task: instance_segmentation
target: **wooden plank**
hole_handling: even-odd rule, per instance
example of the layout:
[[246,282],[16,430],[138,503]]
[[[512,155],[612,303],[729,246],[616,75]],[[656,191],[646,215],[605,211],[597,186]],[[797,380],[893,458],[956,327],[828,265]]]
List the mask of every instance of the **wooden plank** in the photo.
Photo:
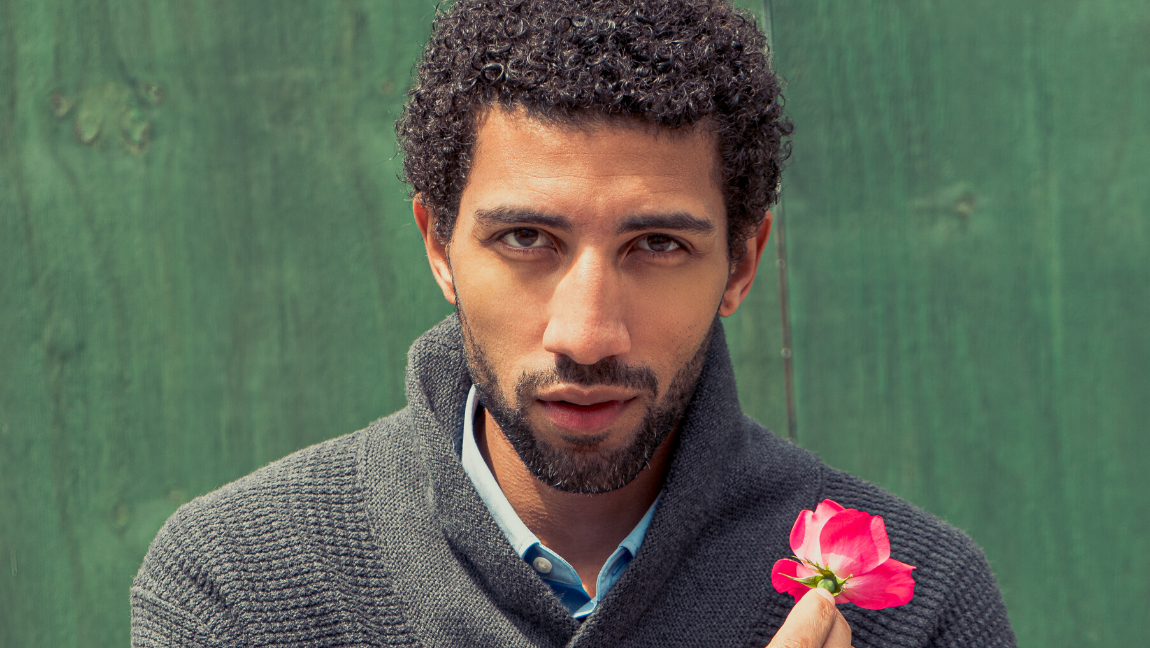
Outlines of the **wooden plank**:
[[0,13],[0,363],[0,646],[107,646],[128,644],[128,586],[156,529],[179,504],[308,444],[351,431],[403,405],[402,378],[407,347],[416,336],[450,311],[431,280],[397,173],[393,126],[435,2],[330,2],[86,1],[4,0]]
[[1150,442],[1141,429],[1150,415],[1150,225],[1150,184],[1150,6],[1134,0],[925,3],[774,0],[775,37],[781,70],[788,78],[788,107],[796,122],[795,156],[785,181],[800,441],[835,465],[880,483],[969,531],[985,549],[1000,579],[1021,646],[1110,646],[1138,644],[1147,635],[1145,579],[1108,578],[1109,574],[1146,574],[1150,515],[1150,483],[1145,468]]
[[[788,430],[785,392],[782,323],[780,316],[779,288],[774,241],[768,246],[761,261],[757,277],[747,298],[734,315],[724,321],[725,330],[739,389],[740,399],[744,412],[785,438]],[[736,0],[731,3],[753,16],[762,28],[767,24],[762,0]]]

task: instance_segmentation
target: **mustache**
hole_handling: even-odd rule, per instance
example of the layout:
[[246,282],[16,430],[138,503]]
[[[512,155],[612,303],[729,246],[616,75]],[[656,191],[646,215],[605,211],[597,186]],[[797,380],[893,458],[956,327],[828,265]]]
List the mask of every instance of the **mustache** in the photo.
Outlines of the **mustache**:
[[645,392],[654,397],[658,392],[658,381],[654,371],[650,367],[628,365],[613,357],[605,358],[593,364],[588,365],[580,364],[567,356],[559,356],[554,367],[545,370],[525,372],[516,383],[516,393],[521,399],[536,391],[560,383],[572,384],[589,387],[596,386],[621,387]]

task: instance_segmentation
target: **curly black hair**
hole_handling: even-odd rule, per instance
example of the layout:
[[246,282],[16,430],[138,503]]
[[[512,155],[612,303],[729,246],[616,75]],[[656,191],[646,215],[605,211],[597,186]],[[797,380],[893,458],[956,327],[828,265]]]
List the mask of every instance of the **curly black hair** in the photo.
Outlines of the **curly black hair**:
[[458,0],[446,11],[437,13],[430,38],[417,69],[417,79],[395,129],[405,156],[402,177],[434,215],[436,236],[449,241],[468,176],[479,118],[494,106],[524,110],[536,118],[573,122],[618,117],[677,130],[704,122],[716,135],[727,215],[729,256],[739,259],[745,240],[756,230],[767,208],[778,200],[779,178],[790,149],[791,122],[784,116],[779,84],[766,56],[765,39],[753,20],[721,0]]

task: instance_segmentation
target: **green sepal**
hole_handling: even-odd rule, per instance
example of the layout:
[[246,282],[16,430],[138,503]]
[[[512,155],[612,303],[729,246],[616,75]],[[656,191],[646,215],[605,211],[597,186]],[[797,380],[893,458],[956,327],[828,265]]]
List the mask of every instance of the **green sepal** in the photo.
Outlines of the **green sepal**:
[[849,578],[845,579],[840,578],[830,570],[818,564],[796,558],[797,561],[814,570],[816,573],[805,578],[800,578],[784,574],[786,577],[803,584],[812,589],[820,587],[828,591],[832,594],[836,596],[842,592],[843,587]]
[[800,578],[793,576],[782,574],[786,577],[803,584],[812,589],[818,586],[819,582],[823,580],[824,577],[820,574],[815,574],[805,578]]

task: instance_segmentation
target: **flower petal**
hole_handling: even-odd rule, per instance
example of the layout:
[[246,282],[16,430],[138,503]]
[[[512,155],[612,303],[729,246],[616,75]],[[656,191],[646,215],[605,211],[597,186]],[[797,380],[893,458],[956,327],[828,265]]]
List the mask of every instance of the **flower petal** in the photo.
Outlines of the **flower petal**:
[[820,521],[820,525],[835,514],[847,509],[831,499],[823,499],[818,505],[815,510],[816,518]]
[[915,584],[910,572],[915,568],[893,559],[888,559],[876,568],[860,576],[856,576],[848,580],[838,598],[855,603],[860,607],[868,609],[879,609],[904,605],[912,599]]
[[786,559],[780,559],[773,565],[771,577],[772,584],[778,592],[792,595],[797,603],[810,588],[788,577],[805,578],[816,573],[806,567],[792,560]]
[[814,512],[809,510],[802,510],[799,514],[792,529],[790,536],[790,546],[795,556],[805,560],[818,559],[818,543],[819,529],[813,524]]
[[792,529],[790,537],[790,545],[796,556],[803,559],[821,562],[819,539],[821,530],[828,520],[836,514],[844,510],[842,506],[829,499],[824,499],[819,503],[814,511],[806,510],[801,511]]
[[884,525],[882,529],[882,544],[877,543],[872,530],[872,516],[865,512],[852,509],[848,509],[836,514],[827,521],[820,534],[820,547],[824,565],[841,578],[863,575],[881,564],[889,558],[889,541],[886,541]]
[[890,558],[890,545],[888,536],[885,527],[885,522],[881,516],[876,515],[871,518],[871,535],[879,555],[880,564]]

